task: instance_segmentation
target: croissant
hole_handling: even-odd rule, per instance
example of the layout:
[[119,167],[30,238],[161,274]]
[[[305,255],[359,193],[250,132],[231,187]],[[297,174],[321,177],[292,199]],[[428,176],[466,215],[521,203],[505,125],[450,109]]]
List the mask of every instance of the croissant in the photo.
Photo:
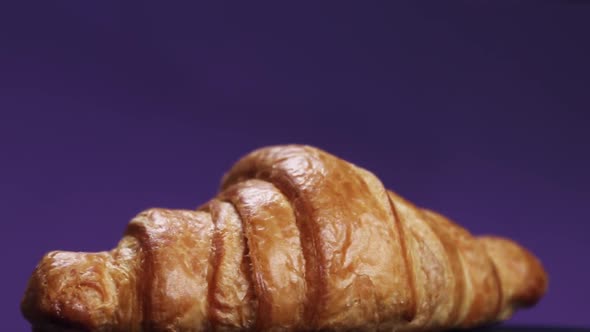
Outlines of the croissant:
[[547,276],[541,264],[530,252],[508,239],[492,236],[476,237],[438,213],[417,207],[393,192],[386,190],[378,178],[370,172],[314,147],[298,145],[286,145],[258,149],[239,160],[223,178],[220,194],[196,210],[151,209],[141,213],[131,221],[117,247],[108,252],[90,253],[54,251],[45,255],[32,274],[21,305],[22,314],[31,322],[33,331],[175,331],[300,330],[429,331],[471,327],[507,319],[517,308],[532,306],[541,298],[547,287]]

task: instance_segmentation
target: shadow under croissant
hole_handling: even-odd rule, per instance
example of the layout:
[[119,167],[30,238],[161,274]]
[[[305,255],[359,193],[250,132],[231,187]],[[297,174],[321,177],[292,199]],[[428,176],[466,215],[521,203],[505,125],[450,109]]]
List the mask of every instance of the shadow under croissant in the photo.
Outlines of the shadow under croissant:
[[[454,330],[454,332],[535,332],[533,331],[542,332],[590,332],[590,328],[558,327],[554,326],[552,327],[530,326],[491,326],[493,327],[488,327],[463,330]],[[31,332],[90,332],[85,330],[74,327],[66,327],[49,324],[42,327],[33,327]],[[112,327],[104,326],[97,331],[120,332],[126,332],[121,330],[114,330]]]
[[503,326],[495,326],[465,330],[455,330],[455,332],[463,331],[464,332],[531,332],[535,331],[542,332],[590,332],[590,329],[586,328],[565,327],[551,326],[528,326],[524,325],[520,326],[513,326],[505,325]]
[[[34,332],[90,332],[92,331],[83,328],[70,326],[64,326],[60,324],[44,323],[42,325],[32,326],[31,331]],[[113,327],[105,326],[93,331],[91,332],[123,332],[125,331],[119,330],[113,329]]]
[[78,327],[66,326],[55,324],[49,323],[45,323],[41,326],[32,326],[31,331],[34,332],[130,332],[125,330],[115,328],[111,326],[104,326],[97,329],[90,330],[83,328]]

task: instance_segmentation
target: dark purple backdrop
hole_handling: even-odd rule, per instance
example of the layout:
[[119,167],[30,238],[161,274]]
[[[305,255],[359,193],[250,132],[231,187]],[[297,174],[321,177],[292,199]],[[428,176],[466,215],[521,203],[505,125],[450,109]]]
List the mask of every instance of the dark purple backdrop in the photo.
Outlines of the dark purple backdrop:
[[316,145],[373,171],[390,187],[416,203],[443,212],[477,234],[494,233],[512,237],[540,256],[550,274],[550,291],[536,308],[518,313],[511,322],[522,324],[552,324],[590,326],[588,298],[590,274],[588,254],[589,176],[590,6],[577,2],[552,2],[491,5],[485,1],[388,5],[371,2],[276,5],[270,3],[254,6],[239,2],[207,8],[187,4],[116,4],[67,1],[24,3],[0,10],[0,196],[2,219],[0,308],[7,331],[25,331],[27,326],[17,309],[28,277],[43,253],[55,249],[94,251],[113,248],[131,217],[148,207],[193,208],[214,195],[221,176],[239,156],[263,145],[294,142]]

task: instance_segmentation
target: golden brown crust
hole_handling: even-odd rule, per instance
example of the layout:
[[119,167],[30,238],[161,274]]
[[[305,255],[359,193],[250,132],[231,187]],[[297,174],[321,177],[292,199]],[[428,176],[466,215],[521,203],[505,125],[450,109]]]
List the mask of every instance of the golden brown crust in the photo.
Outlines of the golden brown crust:
[[501,297],[501,289],[499,279],[494,265],[487,254],[483,245],[472,236],[469,232],[437,213],[428,210],[424,210],[427,216],[433,220],[437,225],[438,229],[447,231],[453,240],[458,252],[460,261],[463,266],[465,276],[464,280],[466,288],[465,296],[463,299],[463,304],[459,320],[456,324],[461,327],[470,327],[480,324],[485,321],[493,321],[499,312]]
[[314,261],[315,268],[310,272],[316,274],[306,283],[316,285],[315,293],[308,293],[307,318],[308,328],[366,328],[391,321],[398,322],[411,315],[414,305],[400,238],[385,190],[373,175],[327,153],[307,147],[291,146],[262,149],[247,156],[235,165],[225,178],[222,187],[251,178],[263,179],[272,183],[282,190],[293,204],[301,228],[308,229],[314,246],[307,252],[314,256],[305,255],[306,261]]
[[516,308],[535,304],[547,289],[547,277],[539,261],[529,252],[512,241],[496,237],[476,237],[443,216],[431,211],[418,208],[395,193],[386,190],[375,175],[323,151],[309,146],[291,145],[262,148],[239,160],[224,178],[220,194],[197,211],[154,209],[141,213],[132,221],[119,245],[110,252],[90,253],[51,252],[44,257],[31,277],[22,305],[22,312],[38,331],[160,331],[307,330],[424,331],[473,326],[508,318]]
[[[258,301],[256,330],[264,330],[278,326],[288,329],[300,329],[306,327],[303,316],[306,292],[304,260],[301,247],[299,230],[296,225],[294,212],[291,206],[284,196],[272,184],[258,180],[249,180],[240,183],[228,189],[223,196],[233,203],[241,217],[244,227],[244,233],[249,250],[252,267],[253,281]],[[278,266],[282,268],[273,268]]]
[[204,330],[208,323],[208,302],[201,300],[208,298],[211,270],[210,264],[213,229],[212,220],[209,213],[194,211],[151,209],[141,214],[131,222],[130,228],[138,229],[142,235],[140,239],[146,258],[143,263],[143,316],[142,327],[146,330],[170,330],[193,331]]
[[416,305],[416,314],[414,318],[408,325],[401,328],[402,331],[413,331],[430,328],[434,329],[448,325],[455,320],[454,310],[456,311],[458,300],[462,293],[456,291],[455,278],[450,260],[451,255],[446,252],[445,247],[439,236],[430,227],[426,217],[420,209],[396,194],[390,191],[389,196],[403,228],[410,258],[410,265],[413,269],[414,285],[416,293],[415,297]]

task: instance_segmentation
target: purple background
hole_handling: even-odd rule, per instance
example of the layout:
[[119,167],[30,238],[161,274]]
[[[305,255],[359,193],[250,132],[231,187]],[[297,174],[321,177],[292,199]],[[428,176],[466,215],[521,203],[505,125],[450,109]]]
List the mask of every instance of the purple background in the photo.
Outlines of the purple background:
[[536,308],[518,313],[512,323],[590,326],[588,302],[590,274],[588,232],[589,167],[590,7],[579,2],[492,4],[485,1],[385,5],[381,3],[265,4],[255,7],[239,2],[207,8],[187,4],[120,4],[67,1],[22,3],[0,10],[0,199],[2,211],[0,306],[8,332],[28,329],[17,308],[28,277],[43,253],[54,249],[96,251],[114,247],[131,217],[148,207],[192,208],[214,196],[221,176],[237,158],[259,146],[294,142],[316,145],[373,171],[390,187],[418,204],[443,212],[477,234],[494,233],[512,237],[540,256],[551,276],[549,293]]

